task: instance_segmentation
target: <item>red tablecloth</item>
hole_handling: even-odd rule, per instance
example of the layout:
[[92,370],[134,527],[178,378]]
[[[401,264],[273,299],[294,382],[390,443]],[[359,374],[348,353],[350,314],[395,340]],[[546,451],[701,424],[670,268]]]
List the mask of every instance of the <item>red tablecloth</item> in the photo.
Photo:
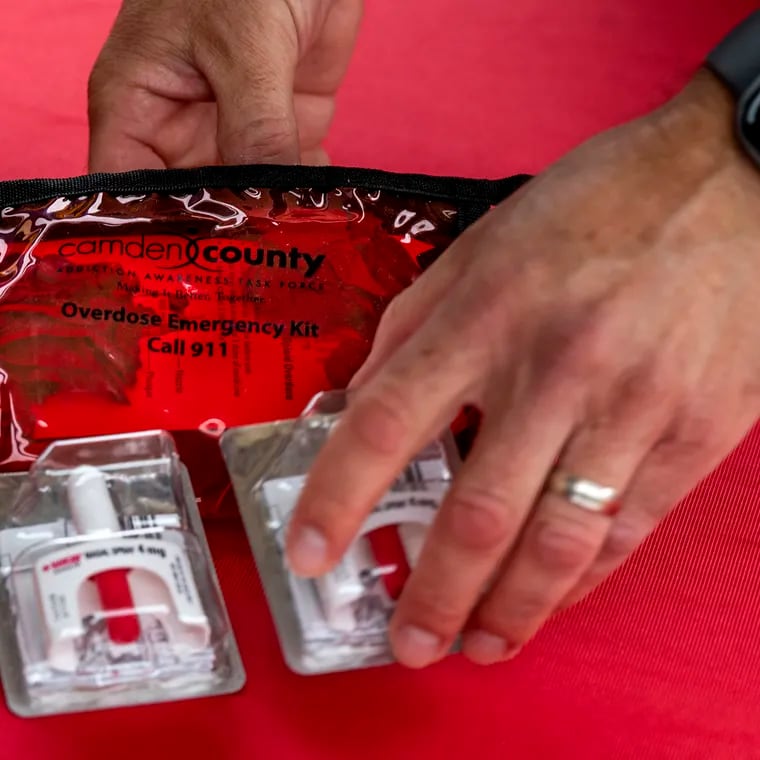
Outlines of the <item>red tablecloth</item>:
[[[0,760],[19,758],[81,760],[190,757],[355,760],[422,758],[760,758],[760,429],[731,458],[680,507],[624,569],[588,601],[552,622],[516,661],[482,670],[456,657],[420,674],[393,667],[329,677],[303,678],[290,674],[282,662],[246,541],[237,525],[212,527],[208,533],[248,673],[245,691],[228,697],[41,720],[19,720],[0,707]],[[755,4],[749,0],[477,0],[376,0],[370,3],[357,54],[342,96],[330,146],[334,162],[400,170],[492,176],[538,170],[589,135],[657,105],[683,83],[714,41]],[[88,70],[116,9],[117,0],[2,0],[0,7],[0,178],[81,173],[85,167],[85,86]]]

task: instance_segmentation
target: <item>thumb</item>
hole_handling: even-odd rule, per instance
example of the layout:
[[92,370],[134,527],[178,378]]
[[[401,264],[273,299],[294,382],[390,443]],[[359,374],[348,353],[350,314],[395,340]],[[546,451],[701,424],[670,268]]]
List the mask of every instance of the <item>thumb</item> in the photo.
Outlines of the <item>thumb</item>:
[[216,97],[218,110],[217,139],[220,158],[226,164],[277,163],[289,164],[299,162],[299,140],[293,100],[294,77],[299,55],[297,31],[291,15],[280,11],[284,4],[269,2],[259,5],[261,12],[246,14],[246,18],[218,19],[205,29],[205,46],[199,64]]

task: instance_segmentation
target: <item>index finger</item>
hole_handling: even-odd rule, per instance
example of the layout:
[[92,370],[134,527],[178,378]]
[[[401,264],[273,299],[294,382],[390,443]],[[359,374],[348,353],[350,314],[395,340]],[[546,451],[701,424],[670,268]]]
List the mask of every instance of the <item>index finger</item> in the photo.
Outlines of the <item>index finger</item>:
[[290,524],[287,540],[287,556],[292,571],[307,578],[328,572],[345,552],[368,514],[412,457],[450,422],[461,405],[479,364],[473,350],[474,341],[466,341],[462,335],[452,340],[452,330],[431,318],[417,334],[398,350],[368,384],[355,392],[343,416],[315,461]]

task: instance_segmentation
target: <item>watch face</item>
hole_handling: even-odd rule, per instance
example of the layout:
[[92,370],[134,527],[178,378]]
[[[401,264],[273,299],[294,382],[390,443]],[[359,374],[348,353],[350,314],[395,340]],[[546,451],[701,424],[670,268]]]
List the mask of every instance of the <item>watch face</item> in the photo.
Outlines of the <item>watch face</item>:
[[760,78],[747,90],[741,99],[738,110],[740,135],[747,148],[756,160],[760,160]]

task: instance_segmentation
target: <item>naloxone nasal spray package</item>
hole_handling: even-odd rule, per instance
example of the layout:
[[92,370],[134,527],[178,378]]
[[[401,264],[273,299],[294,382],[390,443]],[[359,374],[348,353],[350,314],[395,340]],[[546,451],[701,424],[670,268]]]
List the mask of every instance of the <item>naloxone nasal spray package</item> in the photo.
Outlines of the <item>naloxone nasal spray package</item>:
[[220,167],[195,170],[152,171],[57,180],[0,183],[0,472],[24,470],[54,440],[158,428],[170,431],[189,470],[204,517],[223,513],[233,502],[218,444],[219,435],[228,427],[296,417],[316,392],[345,387],[368,353],[378,321],[387,304],[439,256],[468,224],[519,187],[526,177],[487,181],[435,178],[329,167]]
[[240,689],[244,680],[243,668],[219,588],[187,472],[179,460],[171,436],[161,431],[62,441],[49,446],[26,473],[0,475],[0,670],[9,707],[20,715],[31,716],[226,693]]
[[334,426],[338,424],[348,398],[345,392],[335,391],[316,395],[298,419],[231,429],[222,437],[222,448],[287,664],[297,673],[312,674],[373,666],[393,661],[388,639],[388,623],[396,601],[422,549],[426,533],[449,486],[458,460],[455,444],[448,435],[427,445],[412,461],[370,513],[358,535],[338,565],[326,575],[316,579],[305,579],[290,573],[283,549],[288,523],[311,466]]

